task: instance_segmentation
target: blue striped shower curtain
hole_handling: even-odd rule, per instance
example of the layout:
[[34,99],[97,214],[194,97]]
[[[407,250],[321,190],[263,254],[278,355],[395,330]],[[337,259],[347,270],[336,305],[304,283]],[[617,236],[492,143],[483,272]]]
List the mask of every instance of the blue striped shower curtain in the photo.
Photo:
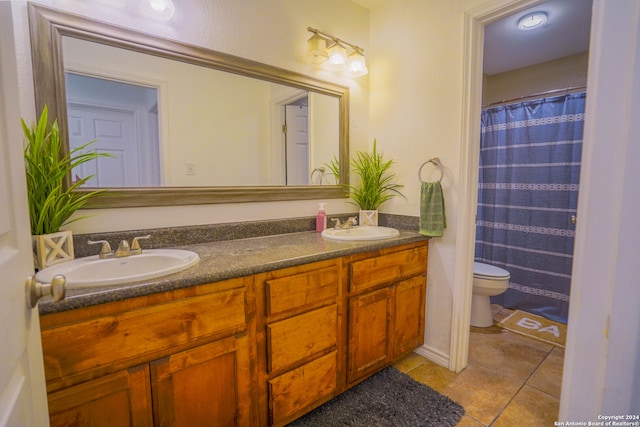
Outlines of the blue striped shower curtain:
[[586,94],[582,92],[483,110],[481,121],[482,126],[475,256],[477,261],[498,266],[509,271],[511,276],[508,290],[503,294],[492,298],[492,303],[541,315],[549,319],[566,323],[568,312],[575,227],[570,219],[576,212],[577,204]]

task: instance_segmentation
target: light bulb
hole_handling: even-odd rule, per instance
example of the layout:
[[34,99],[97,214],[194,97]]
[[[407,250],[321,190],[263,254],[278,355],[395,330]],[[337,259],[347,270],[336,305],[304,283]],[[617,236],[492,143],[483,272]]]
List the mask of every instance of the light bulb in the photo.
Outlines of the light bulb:
[[311,61],[315,64],[320,64],[326,61],[329,57],[326,48],[326,40],[318,34],[314,34],[308,41],[307,57],[311,58]]
[[543,26],[547,21],[547,14],[544,12],[534,12],[523,17],[519,19],[518,24],[518,29],[525,31],[534,29]]
[[357,77],[365,75],[369,72],[366,65],[365,57],[361,49],[357,49],[349,55],[349,67],[348,65],[349,72],[352,76]]
[[175,12],[175,6],[172,0],[143,0],[143,10],[147,16],[163,20],[168,20],[172,17]]
[[347,63],[347,57],[346,48],[337,40],[328,50],[329,57],[328,62],[331,66],[338,68],[344,67]]

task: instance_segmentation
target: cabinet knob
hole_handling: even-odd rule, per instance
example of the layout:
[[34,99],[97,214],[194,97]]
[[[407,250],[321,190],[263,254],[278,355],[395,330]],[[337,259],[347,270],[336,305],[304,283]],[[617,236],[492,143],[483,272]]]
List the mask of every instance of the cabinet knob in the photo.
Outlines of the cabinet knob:
[[31,309],[35,307],[39,299],[43,296],[49,295],[52,296],[54,301],[60,301],[65,298],[66,290],[65,286],[66,284],[66,279],[64,275],[56,275],[50,283],[41,283],[36,280],[35,276],[31,275],[26,279],[25,286],[27,306]]

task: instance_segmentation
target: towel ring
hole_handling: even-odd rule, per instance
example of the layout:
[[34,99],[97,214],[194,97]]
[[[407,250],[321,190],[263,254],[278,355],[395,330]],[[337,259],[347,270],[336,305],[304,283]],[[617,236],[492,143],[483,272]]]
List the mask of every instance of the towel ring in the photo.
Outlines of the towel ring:
[[437,157],[435,157],[423,163],[419,170],[419,179],[421,183],[425,183],[426,182],[422,180],[422,170],[424,166],[430,163],[434,165],[439,171],[440,173],[440,177],[437,182],[441,182],[444,174],[443,169],[441,165],[440,159]]
[[314,168],[310,175],[310,180],[313,185],[314,174],[315,176],[316,172],[319,172],[320,174],[320,178],[319,185],[322,185],[322,181],[324,176],[325,170],[325,168],[324,167]]

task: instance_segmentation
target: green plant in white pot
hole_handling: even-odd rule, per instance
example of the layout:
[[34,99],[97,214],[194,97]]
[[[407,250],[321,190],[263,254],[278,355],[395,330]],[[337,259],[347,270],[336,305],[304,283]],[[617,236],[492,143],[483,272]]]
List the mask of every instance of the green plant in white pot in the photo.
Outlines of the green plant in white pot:
[[73,259],[73,243],[70,231],[59,231],[62,226],[83,218],[81,217],[69,220],[76,210],[82,208],[89,200],[106,190],[99,190],[88,192],[75,192],[90,179],[93,175],[78,179],[67,186],[66,181],[75,167],[99,157],[114,157],[109,154],[92,151],[83,152],[93,141],[72,150],[65,155],[57,122],[48,123],[48,110],[45,105],[36,125],[28,126],[22,119],[22,126],[25,138],[24,152],[29,212],[34,251],[34,261],[36,269],[42,269],[48,266]]
[[351,163],[352,173],[358,177],[359,182],[348,185],[352,202],[360,208],[360,225],[378,225],[378,208],[393,197],[398,196],[404,197],[398,189],[403,186],[394,182],[396,175],[390,171],[394,160],[384,161],[382,153],[377,152],[377,143],[374,138],[373,150],[371,153],[367,152],[356,152],[350,163]]

